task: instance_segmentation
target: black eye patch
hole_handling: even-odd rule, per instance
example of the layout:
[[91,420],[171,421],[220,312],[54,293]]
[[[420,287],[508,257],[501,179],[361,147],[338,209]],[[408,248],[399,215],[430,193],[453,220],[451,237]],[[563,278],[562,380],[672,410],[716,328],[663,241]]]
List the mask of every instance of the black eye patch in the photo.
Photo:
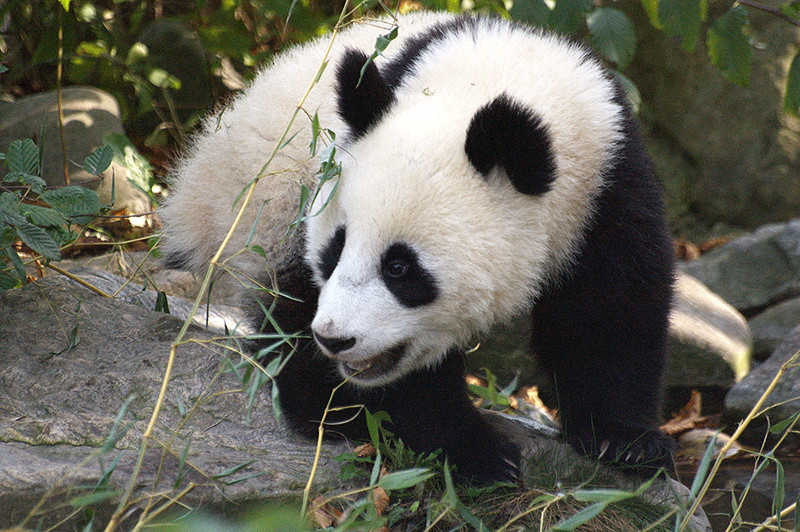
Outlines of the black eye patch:
[[340,226],[325,246],[319,256],[319,261],[317,265],[321,275],[324,280],[328,280],[332,274],[338,263],[345,244],[346,231],[344,226]]
[[438,296],[438,288],[434,276],[420,264],[417,254],[411,247],[403,243],[393,243],[384,253],[381,260],[381,276],[388,289],[402,305],[412,308],[432,303]]

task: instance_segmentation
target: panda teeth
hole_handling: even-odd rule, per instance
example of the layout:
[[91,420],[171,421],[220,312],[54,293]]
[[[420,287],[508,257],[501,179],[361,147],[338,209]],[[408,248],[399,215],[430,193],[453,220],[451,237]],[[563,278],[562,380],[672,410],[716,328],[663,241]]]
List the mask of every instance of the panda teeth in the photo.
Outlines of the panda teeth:
[[365,360],[361,361],[357,361],[347,362],[344,364],[350,369],[356,371],[361,371],[370,369],[373,365],[372,360]]

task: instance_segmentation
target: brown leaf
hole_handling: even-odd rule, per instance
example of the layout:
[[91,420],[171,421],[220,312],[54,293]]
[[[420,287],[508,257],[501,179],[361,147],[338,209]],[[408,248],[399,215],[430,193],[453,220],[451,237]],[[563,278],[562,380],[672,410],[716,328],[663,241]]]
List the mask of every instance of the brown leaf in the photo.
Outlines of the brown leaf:
[[312,501],[310,514],[314,522],[320,527],[325,528],[336,525],[342,516],[342,512],[326,503],[324,496],[318,496]]
[[390,502],[388,494],[381,487],[377,487],[373,489],[373,500],[377,516],[382,516],[384,513]]

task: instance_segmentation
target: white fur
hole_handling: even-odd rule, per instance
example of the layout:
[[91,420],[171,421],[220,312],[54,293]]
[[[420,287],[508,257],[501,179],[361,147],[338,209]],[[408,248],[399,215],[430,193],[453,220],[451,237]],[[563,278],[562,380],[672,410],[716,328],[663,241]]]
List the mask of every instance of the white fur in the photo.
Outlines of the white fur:
[[[561,40],[497,21],[482,20],[476,39],[460,32],[430,46],[396,92],[396,104],[366,136],[338,151],[344,168],[330,205],[306,224],[307,263],[316,266],[321,251],[341,224],[347,226],[346,244],[339,263],[327,283],[316,273],[321,292],[312,330],[323,336],[358,339],[354,347],[336,356],[342,363],[359,364],[400,344],[408,346],[405,355],[393,372],[373,379],[353,379],[363,385],[383,385],[412,370],[437,363],[450,347],[464,344],[474,335],[529,309],[540,288],[569,263],[592,213],[594,199],[603,187],[603,172],[620,139],[620,109],[613,102],[613,88],[597,64],[578,47]],[[191,253],[193,267],[203,267],[220,243],[236,212],[230,206],[242,187],[258,174],[321,61],[328,41],[324,39],[282,55],[220,117],[209,119],[191,154],[178,168],[173,195],[163,211],[169,249]],[[468,126],[476,111],[503,93],[534,110],[549,128],[558,172],[551,191],[537,198],[518,193],[498,169],[486,180],[468,161],[463,147]],[[257,241],[267,252],[273,267],[287,251],[278,245],[287,225],[295,216],[300,182],[310,186],[318,162],[308,160],[309,120],[301,116],[291,132],[299,132],[290,145],[279,152],[257,194],[228,251],[242,248],[260,204],[267,202],[258,226]],[[385,249],[399,240],[415,248],[423,265],[437,279],[440,295],[432,304],[410,309],[398,303],[380,279],[380,257]],[[385,27],[358,26],[338,36],[330,56],[330,64],[304,106],[309,113],[318,112],[323,126],[335,130],[341,140],[347,131],[335,112],[333,73],[345,46],[371,53],[376,35],[387,32]],[[390,44],[387,59],[400,51],[403,39],[448,16],[424,14],[401,17],[398,40]],[[252,274],[265,266],[246,254],[237,257],[236,267]],[[323,186],[313,212],[332,194],[333,181]]]

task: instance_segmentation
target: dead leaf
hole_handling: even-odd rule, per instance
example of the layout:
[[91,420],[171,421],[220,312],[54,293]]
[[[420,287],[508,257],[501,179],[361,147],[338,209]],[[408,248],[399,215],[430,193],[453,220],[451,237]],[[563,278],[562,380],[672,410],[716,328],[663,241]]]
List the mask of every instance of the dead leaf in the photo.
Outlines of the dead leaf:
[[377,516],[382,516],[384,513],[390,502],[389,497],[385,490],[379,487],[373,488],[373,500]]
[[311,508],[311,516],[314,522],[320,527],[325,528],[337,525],[342,516],[342,512],[329,504],[325,503],[326,499],[322,496],[318,496],[312,501]]

